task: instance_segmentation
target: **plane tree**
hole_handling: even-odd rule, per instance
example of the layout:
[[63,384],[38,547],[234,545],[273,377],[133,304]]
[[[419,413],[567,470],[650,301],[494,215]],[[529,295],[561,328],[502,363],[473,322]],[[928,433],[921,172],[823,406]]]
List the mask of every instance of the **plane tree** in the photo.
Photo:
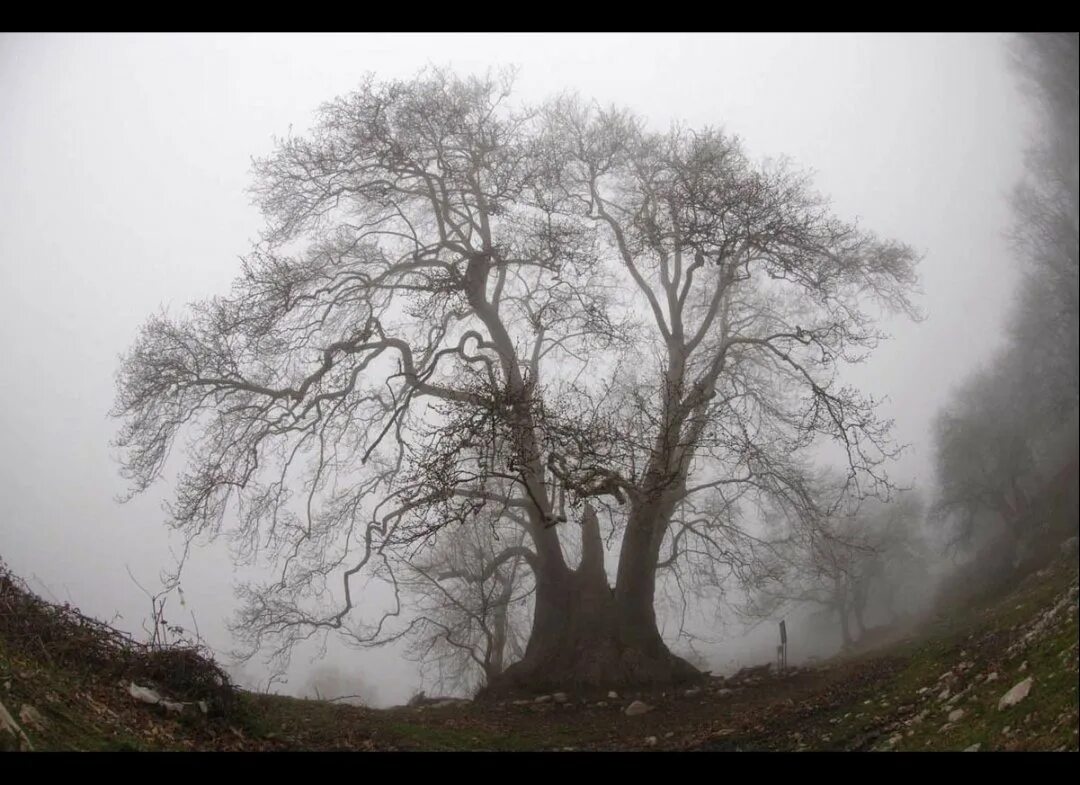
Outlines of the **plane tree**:
[[[697,670],[669,650],[658,630],[655,608],[658,565],[685,559],[735,563],[749,524],[743,512],[765,496],[794,507],[811,505],[802,455],[826,440],[846,464],[845,491],[859,495],[888,489],[889,425],[875,415],[875,403],[838,378],[844,363],[860,361],[882,339],[874,319],[883,309],[912,313],[915,253],[836,217],[805,176],[786,163],[755,164],[736,138],[712,128],[654,131],[627,111],[601,109],[565,95],[533,108],[510,104],[512,79],[430,71],[410,80],[366,83],[323,107],[311,132],[279,141],[273,154],[255,162],[253,194],[267,221],[230,293],[194,304],[183,316],[153,315],[121,363],[115,412],[124,422],[117,441],[135,494],[159,478],[181,433],[187,445],[169,512],[170,524],[193,537],[231,533],[239,557],[265,556],[276,568],[276,578],[244,587],[237,628],[252,645],[283,655],[304,638],[333,631],[361,646],[385,638],[403,615],[397,555],[477,525],[482,513],[516,521],[524,540],[493,554],[492,566],[523,560],[534,583],[532,627],[524,655],[500,675],[498,688],[664,683],[696,678]],[[373,573],[390,582],[392,598],[377,609],[360,587]],[[564,547],[569,526],[579,546],[570,560]]]

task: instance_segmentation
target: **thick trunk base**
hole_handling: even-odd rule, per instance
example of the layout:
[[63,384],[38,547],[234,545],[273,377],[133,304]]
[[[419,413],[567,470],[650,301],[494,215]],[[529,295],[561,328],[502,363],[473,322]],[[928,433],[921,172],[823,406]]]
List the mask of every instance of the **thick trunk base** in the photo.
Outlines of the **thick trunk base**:
[[545,693],[554,691],[593,692],[615,689],[663,687],[700,681],[704,675],[686,661],[670,652],[657,631],[651,612],[643,620],[640,614],[620,613],[613,594],[606,584],[589,586],[581,575],[574,589],[541,604],[539,597],[532,635],[524,658],[508,668],[482,691],[482,697],[524,693]]
[[571,650],[546,657],[526,658],[512,665],[483,690],[485,696],[527,693],[547,693],[559,690],[590,693],[631,688],[650,689],[697,683],[704,675],[693,666],[664,647],[662,651],[645,651],[619,641],[609,640],[582,641]]

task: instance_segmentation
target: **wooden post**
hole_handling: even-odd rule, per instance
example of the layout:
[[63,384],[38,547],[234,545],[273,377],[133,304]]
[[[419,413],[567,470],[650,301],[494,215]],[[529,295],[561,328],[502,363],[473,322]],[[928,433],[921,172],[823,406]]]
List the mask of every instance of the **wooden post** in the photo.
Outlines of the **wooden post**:
[[787,663],[787,637],[785,620],[781,620],[779,624],[781,644],[778,648],[778,668],[781,673],[786,671]]

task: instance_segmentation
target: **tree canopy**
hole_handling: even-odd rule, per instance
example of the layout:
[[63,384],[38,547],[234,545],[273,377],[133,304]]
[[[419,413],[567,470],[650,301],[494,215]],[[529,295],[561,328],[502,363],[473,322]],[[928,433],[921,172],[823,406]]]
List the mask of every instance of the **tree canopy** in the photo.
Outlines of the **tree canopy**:
[[[680,563],[737,564],[749,541],[743,513],[765,497],[797,513],[817,504],[807,485],[809,450],[830,441],[845,465],[842,492],[861,495],[890,489],[884,465],[896,452],[873,401],[839,380],[842,365],[862,359],[882,338],[874,319],[881,308],[914,314],[915,253],[834,216],[807,176],[785,163],[755,164],[733,136],[713,128],[654,131],[634,115],[564,95],[532,108],[512,104],[510,75],[463,78],[435,69],[410,80],[366,83],[323,107],[310,134],[280,140],[271,156],[256,161],[253,193],[267,223],[229,294],[194,304],[186,314],[152,316],[121,364],[115,413],[125,420],[118,441],[135,493],[160,477],[177,438],[187,439],[169,522],[191,537],[231,532],[241,557],[267,556],[277,567],[276,579],[246,588],[238,627],[255,647],[270,643],[279,654],[310,635],[333,630],[360,644],[381,640],[401,614],[399,557],[431,539],[485,526],[486,515],[515,522],[525,538],[492,556],[492,565],[522,559],[536,580],[532,632],[524,657],[506,672],[507,684],[659,682],[692,677],[697,671],[667,650],[657,630],[654,605],[658,569]],[[360,600],[362,580],[375,572],[392,583],[396,600],[377,612]],[[618,557],[611,586],[604,556]],[[568,560],[566,537],[581,545]]]

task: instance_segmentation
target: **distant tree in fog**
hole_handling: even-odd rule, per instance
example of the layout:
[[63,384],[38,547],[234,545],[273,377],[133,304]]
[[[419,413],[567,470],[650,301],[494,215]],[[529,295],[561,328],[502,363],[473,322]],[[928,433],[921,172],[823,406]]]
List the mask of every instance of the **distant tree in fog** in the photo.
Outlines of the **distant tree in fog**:
[[321,663],[312,669],[306,678],[302,692],[304,698],[369,706],[375,705],[378,701],[378,690],[357,673],[349,672],[334,664]]
[[1080,84],[1077,33],[1029,34],[1018,36],[1015,47],[1016,65],[1022,74],[1038,119],[1037,135],[1027,157],[1027,172],[1014,197],[1016,247],[1022,264],[1022,285],[1010,324],[1020,363],[1019,373],[1028,377],[1029,403],[1047,427],[1056,427],[1077,409],[1080,354],[1078,309],[1080,228],[1080,108]]
[[1078,249],[1080,245],[1080,191],[1078,39],[1077,33],[1030,33],[1017,36],[1013,43],[1014,63],[1022,77],[1029,104],[1036,110],[1037,130],[1028,154],[1025,176],[1015,191],[1013,240],[1021,270],[1021,285],[1008,313],[1008,342],[985,369],[973,374],[953,394],[936,419],[935,436],[938,494],[934,509],[937,519],[947,524],[952,542],[975,554],[989,572],[1008,575],[1023,551],[1048,534],[1045,516],[1030,517],[1033,502],[1046,493],[1059,493],[1070,484],[1075,508],[1078,428],[1078,383],[1080,319],[1078,307]]
[[939,490],[934,512],[937,516],[951,519],[954,525],[950,545],[968,542],[984,515],[1011,527],[1018,524],[1029,507],[1034,460],[1031,447],[1031,418],[1024,416],[1026,401],[1020,378],[1002,357],[996,363],[966,380],[935,420],[935,461]]
[[[418,553],[398,570],[399,580],[407,595],[412,618],[402,635],[409,641],[406,655],[419,661],[426,681],[440,692],[454,691],[469,695],[500,676],[507,666],[523,656],[528,637],[533,580],[524,557],[525,534],[521,525],[482,513],[470,527],[452,537],[440,538],[434,546]],[[500,561],[497,557],[510,548],[521,548],[521,554]]]
[[[829,612],[837,621],[843,648],[856,644],[869,628],[870,613],[874,613],[885,623],[896,623],[902,610],[910,609],[913,595],[925,594],[927,551],[922,526],[925,508],[917,493],[906,491],[890,501],[841,499],[812,526],[803,526],[796,535],[774,545],[775,574],[752,592],[748,612],[755,617],[774,617],[804,605],[816,606]],[[819,496],[835,498],[837,477],[827,475],[815,490]],[[824,510],[830,508],[824,501],[817,508]],[[898,600],[906,604],[898,609]]]

